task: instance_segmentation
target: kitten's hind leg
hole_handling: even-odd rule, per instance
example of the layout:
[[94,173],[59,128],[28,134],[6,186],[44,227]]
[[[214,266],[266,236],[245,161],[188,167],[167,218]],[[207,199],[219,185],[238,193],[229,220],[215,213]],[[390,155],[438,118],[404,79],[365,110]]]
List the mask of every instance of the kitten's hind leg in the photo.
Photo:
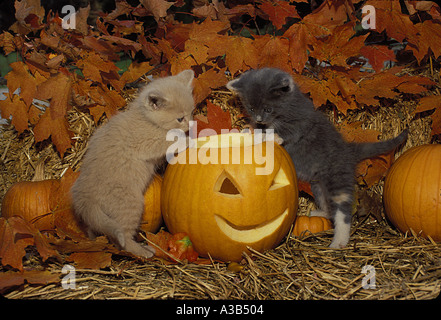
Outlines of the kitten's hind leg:
[[311,216],[317,216],[321,217],[330,218],[329,207],[327,197],[327,193],[326,191],[321,184],[317,182],[318,183],[311,183],[311,189],[313,193],[315,202],[318,208],[319,209],[315,210],[311,211],[310,217]]
[[155,254],[155,250],[153,247],[136,242],[133,238],[134,235],[130,232],[126,232],[125,235],[125,244],[123,248],[122,246],[122,249],[131,253],[137,256],[148,258],[150,258]]
[[345,192],[341,192],[334,195],[331,199],[331,210],[335,212],[333,216],[334,226],[334,236],[332,241],[329,248],[334,248],[338,249],[343,248],[348,244],[350,236],[352,213],[352,204],[353,198],[352,193]]

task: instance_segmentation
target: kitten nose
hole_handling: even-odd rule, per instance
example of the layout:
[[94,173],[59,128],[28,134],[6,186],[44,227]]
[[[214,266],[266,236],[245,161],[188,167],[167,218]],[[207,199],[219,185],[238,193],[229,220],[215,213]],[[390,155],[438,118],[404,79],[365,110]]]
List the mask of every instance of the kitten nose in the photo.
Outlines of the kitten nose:
[[261,115],[257,115],[256,117],[256,121],[258,122],[262,122],[262,116]]

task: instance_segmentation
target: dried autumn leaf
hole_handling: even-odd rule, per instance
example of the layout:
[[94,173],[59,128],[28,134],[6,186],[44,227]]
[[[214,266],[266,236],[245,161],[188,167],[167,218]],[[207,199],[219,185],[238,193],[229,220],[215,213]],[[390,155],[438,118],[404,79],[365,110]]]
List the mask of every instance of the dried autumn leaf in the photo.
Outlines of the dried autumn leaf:
[[316,24],[324,28],[329,28],[331,29],[337,26],[341,25],[347,21],[348,17],[352,16],[355,10],[353,5],[351,1],[343,0],[336,0],[332,1],[328,0],[324,0],[322,4],[311,13],[304,17],[303,22],[307,22]]
[[50,202],[50,206],[52,209],[54,220],[54,224],[57,229],[57,233],[60,235],[62,234],[68,236],[73,239],[83,239],[86,237],[77,220],[74,216],[72,206],[72,199],[70,190],[79,175],[79,172],[73,172],[70,167],[65,173],[56,186],[54,186],[55,190],[51,190]]
[[54,76],[49,78],[38,86],[38,91],[35,96],[38,99],[46,100],[50,100],[50,105],[48,109],[53,119],[61,118],[65,116],[67,112],[69,101],[71,97],[71,79],[67,76],[60,72]]
[[172,2],[168,2],[164,0],[140,0],[140,2],[146,9],[149,13],[153,14],[154,18],[158,21],[161,18],[163,18],[167,16],[167,11],[176,1]]
[[[223,129],[231,130],[231,117],[229,111],[223,111],[222,108],[214,104],[207,100],[207,121],[205,121],[204,117],[200,116],[195,116],[195,120],[197,121],[197,128],[196,137],[201,137],[209,135],[216,133],[217,134],[221,134]],[[202,130],[206,131],[201,133]],[[211,129],[209,130],[205,130],[206,129]]]
[[97,270],[105,268],[111,266],[112,257],[112,253],[106,252],[76,252],[69,255],[67,261],[75,262],[75,267],[83,269],[90,269]]
[[8,219],[0,217],[0,255],[2,266],[8,265],[23,272],[23,267],[22,260],[26,253],[25,248],[28,246],[33,244],[33,235],[36,230],[32,227],[22,218],[18,216],[14,216]]
[[260,56],[259,61],[259,67],[273,67],[281,69],[288,72],[292,69],[289,63],[289,40],[285,38],[279,37],[275,37],[268,35],[263,36],[255,36],[254,45]]
[[312,56],[321,61],[325,61],[332,65],[336,65],[345,67],[349,67],[346,62],[348,58],[360,55],[360,50],[364,45],[364,40],[367,38],[368,34],[360,36],[353,37],[355,33],[354,28],[354,23],[347,23],[341,26],[337,26],[333,31],[329,37],[317,39],[314,45],[314,49],[311,53]]
[[225,63],[232,75],[234,75],[238,72],[258,67],[260,59],[259,53],[251,39],[243,37],[231,36],[224,36],[219,38],[214,42],[212,42],[208,48],[208,58],[212,58],[225,55]]
[[369,60],[369,62],[372,66],[373,69],[377,72],[381,71],[384,66],[384,61],[396,61],[395,57],[395,53],[386,46],[384,45],[376,45],[374,46],[365,46],[361,48],[360,53]]
[[26,253],[25,248],[31,245],[35,245],[39,253],[44,260],[50,257],[54,256],[58,257],[58,253],[50,246],[40,233],[40,232],[27,222],[21,216],[14,216],[7,219],[0,217],[0,256],[2,265],[8,265],[23,272],[23,267],[22,260]]
[[118,72],[119,68],[111,61],[107,61],[102,58],[99,54],[92,52],[85,52],[83,55],[83,59],[77,60],[76,64],[82,71],[86,79],[90,79],[96,82],[103,83],[103,73]]
[[395,39],[399,42],[401,42],[406,38],[412,38],[416,36],[418,30],[407,15],[401,13],[401,9],[399,1],[390,1],[374,0],[370,0],[365,3],[365,5],[372,5],[375,9],[376,23],[375,27],[377,32],[381,32],[385,30],[388,36]]
[[136,62],[132,62],[129,66],[127,70],[123,73],[120,79],[123,84],[131,83],[136,81],[137,80],[142,76],[154,68],[148,63],[150,62],[142,62],[140,63]]
[[441,96],[428,96],[420,99],[419,103],[413,113],[414,114],[435,109],[435,111],[430,116],[432,120],[432,130],[431,134],[434,135],[441,134]]
[[296,18],[301,19],[297,12],[295,6],[289,4],[289,2],[283,1],[274,1],[272,2],[263,2],[259,7],[264,13],[268,15],[269,19],[277,29],[281,29],[286,22],[286,18]]
[[196,105],[197,104],[203,101],[211,92],[213,88],[217,88],[226,84],[227,83],[227,79],[223,70],[216,71],[215,69],[211,69],[199,75],[193,82],[194,87],[193,94]]
[[28,270],[21,272],[7,271],[0,274],[0,293],[17,286],[19,286],[25,283],[37,285],[46,285],[52,283],[58,283],[60,280],[60,275],[49,271],[31,270],[29,271]]
[[295,70],[300,73],[303,69],[308,59],[308,53],[312,50],[312,46],[316,41],[315,37],[321,37],[329,34],[329,31],[321,26],[303,21],[293,24],[284,34],[283,36],[289,38],[289,57],[292,65]]
[[408,48],[412,50],[419,63],[427,55],[430,48],[433,53],[436,60],[441,54],[441,25],[430,20],[427,20],[422,23],[416,24],[415,27],[418,31],[417,35],[413,37],[410,37],[409,42],[410,42]]
[[69,130],[69,125],[67,121],[64,117],[56,118],[52,118],[51,113],[46,111],[40,118],[34,129],[34,133],[35,141],[38,142],[45,140],[51,137],[52,141],[60,154],[61,158],[63,158],[64,154],[71,146],[72,141],[71,140],[72,133]]
[[11,100],[8,96],[5,100],[0,100],[0,114],[3,119],[9,119],[12,115],[12,124],[19,133],[21,133],[28,129],[28,118],[29,120],[28,112],[29,108],[28,108],[23,100],[17,95],[13,95]]
[[12,69],[5,77],[7,81],[9,96],[11,99],[16,89],[20,88],[20,95],[23,100],[28,107],[30,106],[37,92],[37,86],[46,80],[45,78],[40,75],[40,73],[36,72],[34,77],[30,72],[28,66],[23,62],[20,61],[9,64]]

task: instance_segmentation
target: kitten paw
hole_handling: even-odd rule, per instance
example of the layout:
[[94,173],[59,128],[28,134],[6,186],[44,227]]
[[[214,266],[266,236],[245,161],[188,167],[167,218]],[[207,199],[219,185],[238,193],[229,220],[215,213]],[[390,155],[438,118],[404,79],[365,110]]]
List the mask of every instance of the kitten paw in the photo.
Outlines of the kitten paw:
[[284,141],[283,138],[281,138],[276,132],[274,135],[274,141],[280,145],[282,145]]
[[337,241],[336,243],[336,241],[332,241],[329,247],[329,248],[336,249],[342,249],[346,247],[347,243],[341,243]]

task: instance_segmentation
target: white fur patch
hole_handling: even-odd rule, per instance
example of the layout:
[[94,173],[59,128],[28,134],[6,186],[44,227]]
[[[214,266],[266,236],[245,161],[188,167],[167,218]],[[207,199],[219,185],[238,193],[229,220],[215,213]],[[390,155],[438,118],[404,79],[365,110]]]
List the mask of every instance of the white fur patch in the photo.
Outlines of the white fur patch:
[[345,202],[349,202],[351,199],[351,195],[347,193],[341,193],[333,197],[332,198],[333,201],[338,204],[341,204]]
[[330,248],[337,248],[335,249],[343,248],[346,246],[349,241],[351,224],[345,222],[345,216],[343,212],[339,210],[337,210],[334,220],[334,227],[335,225],[333,241],[330,246]]

